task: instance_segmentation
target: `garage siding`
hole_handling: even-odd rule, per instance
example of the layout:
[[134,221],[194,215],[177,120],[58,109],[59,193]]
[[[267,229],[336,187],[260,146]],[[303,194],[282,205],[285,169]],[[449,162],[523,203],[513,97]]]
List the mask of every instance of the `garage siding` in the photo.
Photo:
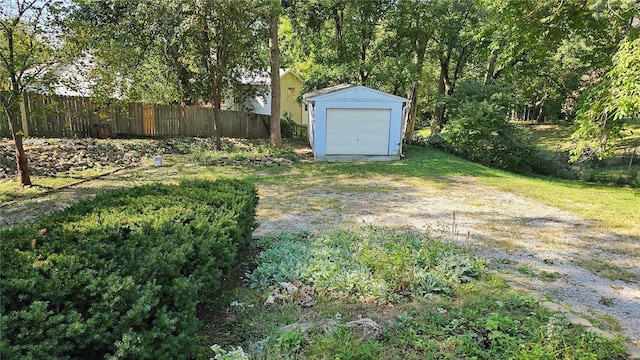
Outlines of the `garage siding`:
[[327,128],[326,147],[327,155],[341,155],[345,154],[366,155],[389,155],[389,141],[390,119],[391,113],[390,109],[366,109],[344,108],[327,108],[326,113]]

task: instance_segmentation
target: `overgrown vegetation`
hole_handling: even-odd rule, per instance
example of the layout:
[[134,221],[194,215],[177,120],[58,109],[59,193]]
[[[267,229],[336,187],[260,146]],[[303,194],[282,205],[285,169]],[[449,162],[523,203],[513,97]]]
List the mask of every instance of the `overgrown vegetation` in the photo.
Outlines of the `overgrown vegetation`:
[[553,174],[549,159],[545,158],[541,152],[525,135],[522,131],[508,120],[508,111],[515,101],[510,94],[510,89],[494,85],[486,85],[477,81],[467,81],[460,84],[457,93],[449,100],[450,118],[441,134],[445,149],[466,159],[488,166],[517,173],[529,174],[533,173],[547,175]]
[[253,143],[244,143],[224,142],[221,150],[216,150],[208,139],[196,139],[195,141],[187,142],[182,142],[177,145],[181,152],[185,154],[189,154],[192,161],[201,165],[211,165],[219,163],[221,161],[244,161],[254,157],[265,156],[272,156],[278,158],[282,158],[293,161],[298,161],[299,158],[292,148],[288,146],[278,147],[259,142]]
[[153,359],[164,358],[185,359],[194,357],[198,327],[195,308],[206,296],[216,292],[222,273],[234,263],[237,249],[249,242],[254,225],[257,191],[251,183],[236,180],[198,181],[193,180],[174,185],[153,184],[106,193],[35,222],[0,230],[2,273],[0,278],[1,330],[0,356],[4,359],[33,358],[63,359],[70,358],[124,358]]
[[[535,298],[509,290],[503,281],[487,273],[483,260],[459,247],[412,231],[375,227],[367,227],[356,230],[339,229],[317,237],[301,234],[284,233],[265,241],[265,250],[257,257],[257,268],[247,277],[248,285],[257,290],[241,289],[232,294],[235,306],[228,323],[220,325],[234,331],[209,339],[216,344],[212,349],[218,354],[236,354],[227,358],[285,359],[296,358],[382,359],[467,358],[497,359],[528,358],[599,359],[625,359],[624,347],[619,341],[606,339],[571,326],[564,316],[545,311]],[[311,306],[299,304],[301,293],[294,293],[279,305],[264,305],[265,293],[294,280],[313,289],[316,302]],[[372,317],[382,328],[379,335],[365,336],[347,325],[350,321]],[[283,325],[309,323],[307,329]]]
[[297,279],[312,286],[324,297],[376,303],[394,303],[404,298],[411,298],[436,293],[450,293],[452,285],[479,277],[484,267],[483,262],[467,254],[458,247],[411,232],[400,232],[382,228],[370,227],[360,231],[341,231],[331,232],[307,242],[290,234],[285,234],[275,239],[273,244],[258,256],[258,266],[249,278],[251,286],[264,290],[283,282],[289,282]]

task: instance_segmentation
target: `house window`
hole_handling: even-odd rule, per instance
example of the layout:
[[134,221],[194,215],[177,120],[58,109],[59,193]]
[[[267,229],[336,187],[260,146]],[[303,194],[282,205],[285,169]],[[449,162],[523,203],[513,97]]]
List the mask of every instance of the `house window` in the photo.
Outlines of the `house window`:
[[287,93],[287,97],[289,101],[295,101],[296,99],[296,92],[294,87],[289,87]]

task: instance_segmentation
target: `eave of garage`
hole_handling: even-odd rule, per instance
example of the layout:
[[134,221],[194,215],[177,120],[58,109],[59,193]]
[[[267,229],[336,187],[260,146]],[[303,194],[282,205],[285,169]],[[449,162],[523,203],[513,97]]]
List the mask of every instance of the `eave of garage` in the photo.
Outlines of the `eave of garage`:
[[384,97],[389,100],[394,101],[399,101],[404,103],[408,102],[408,99],[402,97],[387,93],[360,85],[343,84],[339,84],[334,86],[321,89],[307,93],[303,95],[303,101],[308,104],[309,103],[315,103],[316,101],[335,96],[337,94],[348,90],[363,89],[377,94]]

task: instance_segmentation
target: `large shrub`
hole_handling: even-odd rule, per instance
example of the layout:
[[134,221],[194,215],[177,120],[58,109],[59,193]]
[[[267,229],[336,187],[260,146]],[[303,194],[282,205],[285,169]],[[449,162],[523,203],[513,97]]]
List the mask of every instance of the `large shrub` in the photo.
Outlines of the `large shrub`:
[[200,300],[217,290],[221,273],[234,263],[237,248],[250,240],[254,224],[257,193],[252,184],[232,180],[186,181],[177,186],[155,184],[107,193],[32,223],[0,231],[2,263],[0,280],[1,340],[0,359],[30,358],[69,359],[135,358],[139,359],[176,358],[193,358],[197,327],[196,306]]
[[456,154],[469,160],[492,167],[519,173],[544,172],[547,167],[546,159],[528,139],[521,130],[508,121],[507,112],[512,100],[506,90],[494,85],[487,85],[477,82],[468,82],[461,84],[456,96],[449,104],[449,119],[441,135],[447,149]]

